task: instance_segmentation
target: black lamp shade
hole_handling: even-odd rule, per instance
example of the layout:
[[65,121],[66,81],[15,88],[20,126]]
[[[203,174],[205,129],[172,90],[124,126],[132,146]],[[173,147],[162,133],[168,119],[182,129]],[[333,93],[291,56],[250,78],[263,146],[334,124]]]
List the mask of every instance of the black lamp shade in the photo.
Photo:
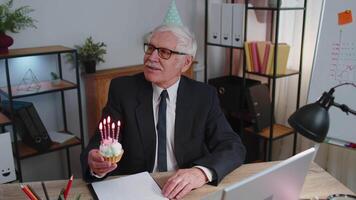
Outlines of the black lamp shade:
[[291,126],[298,132],[304,136],[316,142],[323,142],[327,134],[329,127],[329,117],[328,110],[317,102],[310,104],[304,106],[299,109],[289,117],[288,121]]

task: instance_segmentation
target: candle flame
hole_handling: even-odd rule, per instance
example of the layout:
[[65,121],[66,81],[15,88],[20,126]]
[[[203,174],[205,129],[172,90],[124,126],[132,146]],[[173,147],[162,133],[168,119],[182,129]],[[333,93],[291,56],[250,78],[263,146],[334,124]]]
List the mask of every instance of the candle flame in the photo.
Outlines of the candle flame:
[[117,123],[118,128],[119,127],[121,126],[121,122],[119,120]]
[[103,126],[101,121],[99,124],[99,129],[102,130]]
[[115,129],[115,123],[112,123],[112,129]]
[[111,116],[108,116],[107,121],[110,125],[111,118],[109,117]]
[[104,125],[106,125],[106,121],[105,117],[103,121]]

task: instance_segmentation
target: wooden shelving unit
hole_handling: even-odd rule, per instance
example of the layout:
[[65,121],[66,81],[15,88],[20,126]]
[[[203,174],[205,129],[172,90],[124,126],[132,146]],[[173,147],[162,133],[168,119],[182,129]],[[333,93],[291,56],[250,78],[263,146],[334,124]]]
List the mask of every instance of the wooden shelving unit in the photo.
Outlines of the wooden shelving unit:
[[[276,74],[276,76],[275,77],[278,78],[286,77],[296,75],[300,74],[299,73],[299,71],[291,69],[287,69],[286,72],[287,73],[281,74]],[[274,76],[271,74],[261,74],[256,72],[252,72],[246,71],[247,74],[252,74],[268,78],[272,79],[273,77],[274,79]]]
[[[67,90],[74,89],[78,86],[77,85],[71,82],[65,80],[61,80],[59,84],[54,84],[50,81],[47,81],[39,82],[39,89],[33,90],[27,90],[25,89],[29,87],[29,85],[22,85],[20,86],[16,85],[11,87],[12,98],[20,98],[22,97],[36,95],[58,91],[62,91]],[[0,90],[0,94],[1,92],[4,96],[9,97],[8,88],[6,87],[1,87]],[[21,87],[22,89],[19,88]]]
[[[277,79],[282,78],[293,76],[298,76],[298,83],[297,92],[296,109],[300,108],[299,107],[299,100],[301,87],[302,65],[303,45],[306,16],[306,10],[307,0],[304,0],[303,6],[295,7],[283,7],[279,6],[271,8],[267,7],[257,7],[249,6],[249,0],[245,0],[245,10],[246,8],[245,17],[245,40],[249,39],[247,31],[248,21],[247,19],[248,15],[248,11],[259,10],[267,11],[271,12],[272,16],[270,24],[274,24],[270,28],[271,34],[269,39],[274,45],[273,70],[272,74],[264,74],[251,72],[247,71],[246,63],[243,68],[243,78],[245,79],[247,74],[251,74],[262,77],[267,78],[270,90],[271,96],[270,126],[265,128],[261,131],[257,132],[250,127],[243,130],[247,133],[252,133],[257,135],[264,139],[265,149],[265,160],[272,160],[272,146],[274,141],[290,135],[294,134],[293,151],[293,156],[296,152],[296,144],[297,140],[296,135],[297,133],[291,128],[280,124],[276,124],[274,121],[276,98],[276,85]],[[277,61],[278,49],[277,47],[279,42],[279,25],[281,12],[289,12],[291,11],[296,11],[301,12],[303,17],[302,26],[301,38],[300,43],[301,44],[298,70],[287,69],[287,72],[284,74],[277,74]],[[277,5],[281,5],[282,1],[281,0],[277,0]]]
[[66,53],[72,53],[74,49],[66,47],[59,45],[55,45],[53,46],[45,46],[41,47],[25,48],[13,49],[9,49],[9,52],[4,54],[0,54],[0,59],[22,57],[30,56],[45,55],[49,54]]
[[[249,34],[247,33],[248,27],[248,21],[249,12],[258,10],[263,11],[270,12],[272,17],[270,23],[270,37],[268,40],[274,44],[274,55],[278,54],[277,49],[279,41],[278,37],[279,35],[279,25],[281,12],[288,12],[295,11],[299,12],[303,15],[301,38],[301,46],[300,51],[296,50],[295,52],[300,52],[299,70],[287,69],[286,74],[277,74],[276,67],[273,67],[273,74],[265,74],[253,72],[248,72],[246,64],[244,47],[235,47],[231,45],[227,45],[215,44],[208,42],[208,28],[209,6],[212,2],[208,0],[205,0],[205,38],[204,61],[205,68],[204,71],[204,81],[208,83],[208,46],[216,46],[228,49],[230,52],[230,71],[229,75],[232,76],[232,68],[234,56],[234,50],[237,50],[241,53],[244,60],[242,76],[244,86],[242,91],[239,91],[239,94],[245,94],[247,87],[247,75],[254,75],[250,77],[265,77],[267,80],[271,95],[271,99],[270,126],[259,132],[255,131],[252,127],[242,128],[247,124],[251,124],[251,121],[241,125],[239,130],[244,134],[254,134],[263,139],[265,146],[265,152],[268,156],[265,155],[265,160],[272,160],[272,147],[273,141],[289,135],[294,134],[293,153],[294,155],[296,152],[297,133],[288,127],[274,122],[274,116],[276,100],[276,85],[277,79],[286,77],[297,76],[298,80],[297,99],[296,108],[299,109],[299,101],[301,86],[302,65],[303,45],[306,16],[306,10],[307,0],[304,0],[302,5],[294,7],[254,7],[250,0],[245,0],[239,3],[244,3],[245,7],[244,26],[244,40],[247,41]],[[229,1],[225,0],[221,0],[221,3],[238,3],[235,0]],[[277,58],[274,56],[273,60],[273,66],[277,66]],[[242,108],[246,100],[243,96],[241,102],[241,106]],[[281,5],[282,0],[276,0],[276,5]],[[235,115],[237,116],[244,115],[240,113]],[[238,119],[240,122],[245,120]],[[239,111],[244,113],[244,110]]]
[[[39,151],[25,144],[17,139],[18,135],[16,128],[16,123],[11,123],[10,119],[2,113],[0,111],[0,124],[3,133],[4,129],[4,126],[13,126],[13,145],[19,181],[22,182],[22,175],[21,160],[35,156],[65,149],[67,158],[68,174],[71,175],[69,148],[74,146],[81,145],[82,149],[84,148],[83,135],[83,126],[81,97],[79,71],[77,57],[77,53],[75,49],[57,45],[55,46],[49,46],[29,48],[13,49],[9,50],[9,52],[4,54],[0,54],[0,60],[5,61],[6,83],[8,83],[4,86],[0,87],[0,95],[2,100],[8,100],[10,108],[9,111],[9,116],[13,117],[14,111],[13,102],[15,99],[19,99],[30,96],[37,96],[48,93],[60,92],[61,98],[61,104],[63,120],[64,132],[75,135],[68,130],[67,123],[66,104],[64,95],[64,91],[69,90],[76,90],[77,94],[79,119],[80,137],[75,136],[71,139],[63,143],[53,143],[51,147],[45,151]],[[57,55],[57,60],[56,67],[58,68],[60,80],[57,84],[50,81],[41,81],[35,84],[39,89],[30,88],[29,85],[12,85],[10,79],[10,67],[9,60],[21,57],[37,56],[41,56],[44,55]],[[75,67],[75,83],[64,79],[62,69],[62,59],[61,54],[65,53],[68,53],[73,55]]]
[[[292,128],[279,124],[274,124],[273,127],[273,133],[274,133],[272,137],[274,137],[271,139],[278,139],[294,133],[294,131]],[[267,127],[256,133],[252,127],[248,127],[244,129],[246,133],[256,134],[261,137],[265,139],[269,139],[271,137],[270,134],[270,129],[271,128]]]
[[44,152],[40,152],[33,148],[21,142],[18,143],[19,154],[19,158],[22,159],[24,159],[42,154],[48,153],[59,150],[82,144],[81,143],[81,140],[77,137],[75,137],[63,143],[58,143],[54,142],[50,148],[46,151]]
[[0,126],[3,126],[8,125],[12,122],[11,121],[7,116],[0,112]]

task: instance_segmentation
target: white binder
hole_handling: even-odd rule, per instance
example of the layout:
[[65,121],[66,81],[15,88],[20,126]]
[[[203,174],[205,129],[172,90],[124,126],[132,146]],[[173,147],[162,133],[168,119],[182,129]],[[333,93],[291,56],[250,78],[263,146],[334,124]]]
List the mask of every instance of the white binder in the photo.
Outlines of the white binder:
[[232,46],[237,47],[243,47],[244,43],[244,25],[245,9],[245,5],[243,4],[233,4],[233,21],[232,42]]
[[221,4],[219,3],[212,3],[210,7],[210,14],[208,17],[208,41],[209,43],[220,44],[221,32]]
[[232,26],[233,8],[233,4],[223,3],[225,4],[222,4],[221,30],[221,44],[223,45],[232,46]]

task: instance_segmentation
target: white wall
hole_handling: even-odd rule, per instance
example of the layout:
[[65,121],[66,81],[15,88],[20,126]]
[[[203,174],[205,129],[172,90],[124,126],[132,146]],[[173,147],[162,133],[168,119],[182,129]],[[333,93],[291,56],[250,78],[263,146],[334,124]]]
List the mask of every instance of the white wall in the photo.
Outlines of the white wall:
[[[28,5],[35,10],[31,15],[37,20],[37,29],[26,29],[17,34],[9,33],[15,40],[14,45],[9,48],[20,48],[53,45],[61,45],[72,47],[76,44],[81,44],[86,37],[91,36],[97,41],[104,41],[107,45],[107,54],[105,58],[106,62],[99,65],[98,70],[142,63],[143,55],[142,44],[144,35],[162,22],[169,4],[171,0],[106,0],[102,1],[92,0],[45,0],[33,0],[29,1],[23,0],[15,0],[14,7]],[[65,152],[58,152],[27,159],[22,162],[25,181],[65,178],[66,174],[66,167]],[[177,6],[182,18],[183,23],[194,32],[198,41],[197,59],[201,67],[203,62],[204,20],[204,0],[178,0]],[[27,69],[31,68],[40,80],[46,80],[50,79],[49,73],[56,70],[55,56],[42,56],[38,58],[20,59],[14,59],[10,60],[12,84],[18,84]],[[57,93],[23,99],[21,100],[34,102],[37,109],[48,130],[57,129],[63,127],[61,117],[61,108],[58,100],[60,96]],[[68,120],[70,129],[79,134],[77,99],[74,91],[66,94]],[[79,149],[74,147],[71,151],[72,159],[72,168],[76,177],[80,176]],[[64,75],[72,81],[75,77],[71,64],[64,63]],[[6,85],[4,62],[0,62],[0,86]],[[83,108],[85,116],[85,95],[82,91]],[[6,0],[0,0],[1,4]]]
[[[15,43],[12,48],[17,48],[46,45],[60,44],[71,47],[75,44],[81,44],[87,36],[92,36],[96,40],[104,41],[108,45],[107,49],[108,53],[105,57],[107,62],[100,65],[99,69],[109,68],[127,65],[142,63],[143,50],[142,43],[143,35],[162,22],[169,4],[170,0],[152,0],[148,1],[140,0],[107,0],[103,1],[91,0],[78,0],[74,1],[66,0],[57,1],[53,0],[34,0],[28,1],[23,0],[16,1],[16,5],[29,5],[35,10],[31,15],[38,20],[38,29],[27,29],[18,34],[14,34]],[[195,19],[198,2],[204,1],[179,0],[178,7],[184,24],[193,30],[204,30],[199,28],[199,20]],[[198,37],[200,40],[199,44],[202,45],[202,38]]]

